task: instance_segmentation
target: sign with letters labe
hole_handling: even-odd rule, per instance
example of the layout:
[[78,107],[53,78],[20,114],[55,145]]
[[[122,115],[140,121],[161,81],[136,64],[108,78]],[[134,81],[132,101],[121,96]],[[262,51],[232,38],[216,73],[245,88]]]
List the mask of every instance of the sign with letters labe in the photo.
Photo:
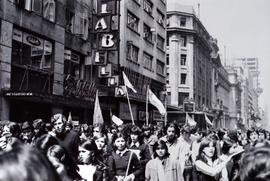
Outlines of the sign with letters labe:
[[108,14],[115,15],[117,12],[116,13],[117,9],[117,0],[98,0],[97,5],[97,14],[100,15]]

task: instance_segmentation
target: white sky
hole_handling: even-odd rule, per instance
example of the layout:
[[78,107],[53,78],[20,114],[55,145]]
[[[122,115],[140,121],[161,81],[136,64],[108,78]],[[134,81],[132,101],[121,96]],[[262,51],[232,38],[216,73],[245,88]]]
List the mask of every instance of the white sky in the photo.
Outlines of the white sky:
[[188,5],[193,5],[195,11],[198,12],[198,3],[200,3],[200,19],[203,24],[211,36],[218,39],[218,43],[220,50],[220,54],[224,55],[224,46],[226,46],[226,58],[232,60],[233,57],[258,57],[259,61],[261,86],[264,90],[263,94],[260,97],[259,104],[263,107],[268,104],[269,106],[270,98],[270,0],[167,0],[167,3],[176,3]]

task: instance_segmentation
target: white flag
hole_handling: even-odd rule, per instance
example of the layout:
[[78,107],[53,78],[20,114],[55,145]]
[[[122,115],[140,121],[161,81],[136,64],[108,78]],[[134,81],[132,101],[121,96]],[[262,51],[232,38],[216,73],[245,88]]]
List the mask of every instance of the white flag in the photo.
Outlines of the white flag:
[[208,125],[213,126],[213,124],[207,116],[205,113],[205,120]]
[[123,123],[123,121],[119,118],[117,116],[113,115],[112,118],[111,118],[114,123],[118,126],[122,125]]
[[196,126],[197,122],[195,121],[194,120],[192,117],[191,118],[187,112],[186,114],[186,121],[189,126]]
[[133,86],[130,82],[128,78],[127,77],[124,72],[122,72],[123,74],[123,78],[125,86],[129,88],[135,93],[137,93],[137,92]]
[[71,112],[69,112],[68,121],[68,122],[72,123],[72,117]]
[[93,124],[99,123],[103,124],[104,122],[101,110],[99,101],[98,96],[98,91],[97,89],[95,103],[93,118]]
[[163,104],[162,103],[150,89],[148,89],[149,102],[156,107],[159,111],[161,115],[165,115],[166,114],[166,110]]

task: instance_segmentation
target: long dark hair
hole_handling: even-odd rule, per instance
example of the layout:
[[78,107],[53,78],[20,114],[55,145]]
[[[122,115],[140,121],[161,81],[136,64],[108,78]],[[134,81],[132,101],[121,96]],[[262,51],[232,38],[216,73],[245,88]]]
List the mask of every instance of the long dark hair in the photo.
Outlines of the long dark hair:
[[158,157],[158,156],[156,152],[157,148],[160,147],[165,149],[165,153],[164,158],[168,158],[170,154],[168,150],[168,148],[166,144],[163,140],[158,140],[153,146],[153,154],[154,158]]
[[90,163],[94,165],[98,165],[99,164],[101,159],[99,157],[98,153],[98,149],[96,145],[94,140],[90,139],[92,140],[88,140],[81,143],[80,146],[81,147],[87,150],[92,152],[94,154],[92,154],[90,159],[89,160]]
[[207,163],[207,162],[204,152],[203,153],[204,148],[209,147],[210,143],[213,143],[213,145],[215,148],[215,152],[213,157],[212,158],[213,161],[217,159],[217,152],[216,145],[216,141],[208,137],[206,138],[205,138],[201,141],[199,149],[199,152],[197,157],[196,160],[200,160],[206,163]]

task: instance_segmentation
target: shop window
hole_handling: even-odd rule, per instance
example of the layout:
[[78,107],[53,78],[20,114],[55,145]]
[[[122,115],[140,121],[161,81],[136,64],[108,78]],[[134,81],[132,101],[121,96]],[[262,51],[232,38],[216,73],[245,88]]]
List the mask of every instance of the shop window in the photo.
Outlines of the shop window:
[[53,47],[52,42],[38,37],[25,32],[19,31],[21,30],[14,29],[13,31],[12,52],[12,63],[15,64],[20,65],[24,65],[40,69],[43,69],[50,70],[51,68],[53,56],[53,51],[52,53]]
[[128,11],[127,18],[127,26],[136,32],[138,32],[139,20],[139,18],[138,18],[134,15]]
[[127,43],[127,59],[134,62],[138,62],[138,58],[139,48],[133,45],[132,43],[128,42]]
[[152,65],[153,57],[150,55],[144,52],[143,55],[143,64],[144,68],[148,69],[148,70],[152,71]]
[[157,60],[156,70],[157,74],[164,75],[164,67],[165,67],[164,63],[159,60]]
[[152,15],[153,7],[153,3],[149,0],[144,0],[143,4],[143,8],[145,11],[146,12],[150,15]]
[[84,79],[84,71],[85,67],[83,63],[83,57],[78,54],[70,50],[65,50],[65,54],[64,69],[64,74],[72,76],[75,80]]

